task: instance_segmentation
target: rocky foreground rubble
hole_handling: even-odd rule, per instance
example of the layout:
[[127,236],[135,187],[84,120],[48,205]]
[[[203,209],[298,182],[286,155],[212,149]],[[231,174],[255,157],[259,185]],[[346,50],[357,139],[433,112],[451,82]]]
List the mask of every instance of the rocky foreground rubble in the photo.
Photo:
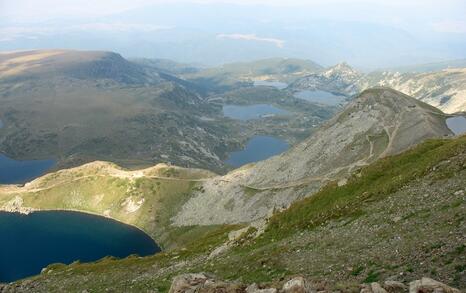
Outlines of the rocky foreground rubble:
[[[249,285],[236,282],[230,282],[219,280],[212,275],[204,273],[198,273],[196,274],[185,274],[175,277],[170,288],[169,293],[212,293],[216,292],[229,293],[298,293],[314,293],[337,292],[345,292],[345,290],[333,291],[328,289],[326,284],[313,283],[301,276],[292,278],[278,285],[272,286],[262,286],[254,283]],[[461,293],[461,291],[429,278],[424,277],[422,279],[413,281],[408,284],[396,281],[389,280],[382,283],[372,282],[374,283],[360,285],[359,293],[402,293],[406,292],[413,293]]]

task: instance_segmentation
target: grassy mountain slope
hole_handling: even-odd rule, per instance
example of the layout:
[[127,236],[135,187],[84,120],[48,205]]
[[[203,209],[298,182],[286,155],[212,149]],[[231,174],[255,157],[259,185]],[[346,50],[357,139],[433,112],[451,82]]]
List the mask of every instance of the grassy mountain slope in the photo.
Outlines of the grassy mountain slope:
[[132,257],[121,260],[106,259],[92,264],[52,265],[41,275],[8,286],[20,292],[34,291],[61,292],[65,290],[69,292],[100,292],[106,290],[117,292],[148,292],[152,290],[167,291],[172,277],[180,273],[206,271],[217,274],[221,279],[254,282],[275,282],[286,276],[302,274],[334,290],[338,289],[347,292],[360,292],[356,284],[390,278],[403,281],[425,276],[429,276],[465,290],[466,281],[464,272],[465,252],[465,228],[466,136],[453,139],[429,140],[403,153],[381,159],[362,169],[351,177],[345,185],[339,186],[333,181],[313,196],[295,203],[288,209],[273,216],[262,234],[257,237],[253,228],[232,240],[220,253],[216,248],[226,241],[228,232],[238,228],[230,226],[219,227],[181,249],[166,251],[157,255],[143,258]]
[[[180,245],[179,242],[190,238],[174,238],[179,231],[189,234],[190,228],[178,229],[170,227],[170,219],[178,211],[180,207],[189,197],[193,189],[198,188],[198,180],[208,178],[216,175],[208,171],[196,169],[185,169],[161,164],[147,169],[132,171],[126,170],[108,162],[94,162],[75,168],[61,170],[57,172],[48,174],[22,186],[5,185],[0,187],[0,209],[12,211],[27,212],[37,209],[44,210],[74,210],[106,216],[138,227],[147,233],[165,248]],[[210,229],[206,228],[194,229],[198,232]]]

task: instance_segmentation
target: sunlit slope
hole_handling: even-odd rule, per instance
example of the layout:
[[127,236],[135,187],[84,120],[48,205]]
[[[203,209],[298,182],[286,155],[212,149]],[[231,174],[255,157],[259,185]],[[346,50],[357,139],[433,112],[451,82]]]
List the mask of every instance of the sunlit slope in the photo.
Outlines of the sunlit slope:
[[143,230],[165,247],[179,244],[177,239],[171,237],[170,219],[177,211],[180,205],[187,200],[193,189],[198,188],[198,182],[213,176],[211,172],[195,169],[186,169],[169,166],[162,164],[150,168],[133,171],[125,170],[113,164],[105,162],[95,162],[71,169],[66,169],[46,175],[22,186],[6,185],[0,187],[0,209],[10,211],[26,213],[36,210],[73,210],[91,213],[113,218],[122,222],[136,226]]

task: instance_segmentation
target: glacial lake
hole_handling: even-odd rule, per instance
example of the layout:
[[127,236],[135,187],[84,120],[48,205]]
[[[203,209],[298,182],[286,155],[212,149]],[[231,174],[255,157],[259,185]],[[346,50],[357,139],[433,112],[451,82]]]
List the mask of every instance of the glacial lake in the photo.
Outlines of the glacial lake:
[[52,263],[62,263],[69,264],[77,260],[84,262],[95,261],[106,256],[125,257],[135,253],[141,256],[151,255],[161,250],[156,243],[147,235],[138,229],[107,218],[75,212],[55,211],[51,212],[37,212],[27,215],[0,212],[0,282],[8,282],[34,275],[39,274],[43,268]]
[[456,135],[460,135],[466,133],[466,117],[462,116],[458,116],[454,117],[448,118],[446,120],[446,123],[449,129]]
[[267,136],[255,136],[250,139],[243,150],[231,153],[229,157],[225,162],[235,167],[239,167],[246,164],[263,160],[286,151],[290,147],[286,141],[273,137]]
[[42,175],[56,164],[56,160],[26,160],[24,161],[14,160],[5,156],[5,155],[0,154],[0,184],[15,184],[24,183],[32,180]]
[[223,105],[223,112],[224,116],[234,119],[243,120],[260,119],[268,116],[283,115],[288,114],[288,111],[281,109],[269,104],[258,104],[254,105]]
[[[55,160],[39,160],[19,161],[11,159],[4,155],[0,154],[0,184],[11,184],[24,183],[42,175],[56,164]],[[1,129],[4,125],[0,118],[0,127]]]
[[297,98],[299,98],[313,103],[317,103],[326,105],[330,105],[332,106],[337,105],[345,101],[345,97],[343,96],[335,95],[329,92],[318,90],[304,90],[302,91],[297,92],[293,95]]
[[267,86],[276,88],[281,90],[282,89],[286,88],[288,85],[287,83],[276,81],[269,81],[258,80],[254,81],[254,86]]

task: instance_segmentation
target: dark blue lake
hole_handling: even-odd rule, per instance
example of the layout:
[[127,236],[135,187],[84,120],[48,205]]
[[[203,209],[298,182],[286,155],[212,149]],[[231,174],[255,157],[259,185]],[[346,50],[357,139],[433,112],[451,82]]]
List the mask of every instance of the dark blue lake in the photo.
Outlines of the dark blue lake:
[[446,123],[449,129],[456,135],[460,135],[466,133],[466,118],[462,116],[458,116],[454,117],[448,118],[446,120]]
[[259,161],[264,160],[272,156],[277,155],[287,150],[290,147],[286,141],[274,137],[266,136],[254,136],[247,144],[243,150],[231,153],[230,156],[226,162],[227,163],[235,167],[238,167],[250,163]]
[[255,105],[248,105],[244,106],[240,105],[224,105],[223,110],[224,116],[235,119],[242,120],[246,120],[257,119],[279,115],[285,115],[289,113],[282,109],[273,106],[269,104],[257,104]]
[[274,87],[278,89],[283,89],[287,87],[289,85],[283,82],[275,81],[267,81],[257,80],[255,81],[254,82],[254,86],[265,86]]
[[332,93],[319,90],[305,90],[297,92],[293,95],[297,98],[299,98],[313,103],[317,103],[327,105],[337,105],[341,103],[345,100],[345,97],[332,94]]
[[[36,178],[42,175],[56,164],[56,160],[36,160],[20,161],[14,160],[9,158],[4,155],[0,154],[0,184],[9,184],[24,183]],[[0,118],[0,127],[1,129],[4,125]]]
[[95,261],[106,256],[125,257],[135,253],[143,257],[161,251],[154,241],[147,235],[136,228],[103,217],[73,212],[55,211],[53,212],[37,212],[27,215],[0,212],[0,282],[8,282],[40,273],[41,269],[52,263],[70,263],[77,260],[84,262]]
[[56,164],[56,160],[34,160],[20,161],[14,160],[9,158],[4,155],[0,154],[0,184],[9,184],[24,183],[42,175]]

